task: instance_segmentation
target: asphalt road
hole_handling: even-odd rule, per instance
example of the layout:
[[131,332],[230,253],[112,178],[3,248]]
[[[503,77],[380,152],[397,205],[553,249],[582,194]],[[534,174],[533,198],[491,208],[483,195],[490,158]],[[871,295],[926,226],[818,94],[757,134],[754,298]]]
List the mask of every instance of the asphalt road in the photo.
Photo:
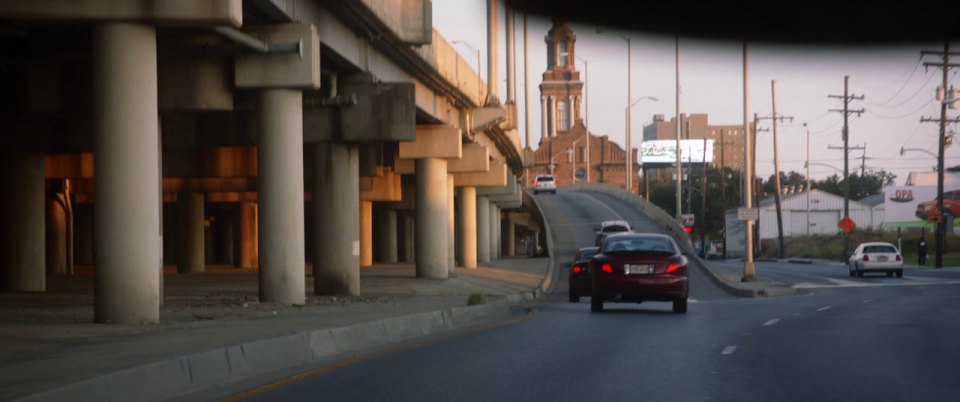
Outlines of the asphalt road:
[[[842,265],[820,264],[803,265],[760,262],[757,271],[811,292],[801,296],[747,299],[728,297],[695,272],[690,297],[696,300],[685,315],[671,313],[669,303],[608,304],[606,313],[590,313],[588,302],[566,303],[566,281],[538,305],[530,318],[516,323],[323,367],[296,380],[275,384],[262,393],[240,395],[251,400],[313,400],[468,401],[521,400],[690,401],[955,400],[960,393],[960,338],[960,272],[909,270],[902,279],[881,277],[849,278]],[[558,263],[570,260],[576,247],[592,244],[591,228],[600,220],[624,218],[641,230],[649,223],[628,207],[598,193],[562,193],[538,196],[552,225]]]

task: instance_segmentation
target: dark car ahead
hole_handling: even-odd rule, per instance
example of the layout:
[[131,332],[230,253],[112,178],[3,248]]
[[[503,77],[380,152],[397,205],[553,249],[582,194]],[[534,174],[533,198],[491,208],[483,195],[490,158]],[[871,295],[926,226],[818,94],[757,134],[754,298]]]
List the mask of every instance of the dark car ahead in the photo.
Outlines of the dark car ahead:
[[608,220],[600,223],[595,229],[595,246],[600,246],[606,236],[613,233],[631,232],[632,230],[630,224],[623,220]]
[[579,249],[573,262],[570,267],[568,285],[569,283],[569,301],[575,303],[580,301],[580,296],[591,296],[591,286],[590,277],[588,269],[590,260],[598,251],[599,247],[585,247]]
[[661,301],[672,302],[673,312],[685,313],[687,309],[687,300],[689,292],[688,261],[681,253],[680,248],[672,238],[666,235],[649,233],[610,234],[601,247],[598,254],[592,258],[589,267],[592,285],[591,302],[591,311],[603,312],[603,302],[626,302],[637,303],[645,301]]

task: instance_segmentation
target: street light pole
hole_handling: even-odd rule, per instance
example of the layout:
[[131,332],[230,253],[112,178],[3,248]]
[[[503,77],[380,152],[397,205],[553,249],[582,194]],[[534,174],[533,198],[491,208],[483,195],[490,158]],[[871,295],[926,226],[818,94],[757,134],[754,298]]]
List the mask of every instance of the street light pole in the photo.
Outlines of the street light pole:
[[626,189],[632,192],[632,168],[633,164],[632,157],[632,148],[631,139],[632,135],[631,130],[631,117],[629,111],[632,98],[631,91],[632,87],[631,80],[631,52],[630,37],[624,37],[627,43],[627,76],[628,80],[627,97],[628,109],[627,107],[626,126]]
[[680,94],[679,73],[679,35],[676,35],[675,44],[675,116],[676,122],[675,126],[676,150],[676,171],[677,175],[676,186],[676,218],[678,222],[681,220],[682,209],[681,205],[682,189],[682,168],[681,157],[680,134],[680,129],[681,119],[679,111],[679,98]]
[[590,134],[589,127],[589,82],[588,84],[589,76],[589,72],[588,61],[577,56],[576,57],[584,62],[584,105],[585,109],[584,118],[586,150],[586,156],[585,160],[586,164],[586,182],[590,183],[590,173],[592,169],[590,162],[590,142],[589,138]]
[[[631,81],[631,46],[629,37],[617,34],[620,37],[627,42],[627,82],[628,80],[627,95],[626,122],[625,149],[626,153],[625,163],[626,173],[625,177],[626,177],[625,189],[632,192],[632,156],[631,125],[630,115],[629,111],[632,98],[631,90],[632,86]],[[597,28],[596,33],[600,34],[604,31]]]

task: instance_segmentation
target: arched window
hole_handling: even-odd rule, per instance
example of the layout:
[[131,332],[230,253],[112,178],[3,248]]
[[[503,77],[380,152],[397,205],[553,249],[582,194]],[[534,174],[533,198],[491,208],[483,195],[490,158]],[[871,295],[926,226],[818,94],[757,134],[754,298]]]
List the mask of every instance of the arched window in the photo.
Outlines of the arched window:
[[565,131],[570,130],[571,125],[570,118],[570,114],[568,113],[568,109],[569,105],[567,101],[558,101],[557,105],[558,131]]
[[558,45],[559,50],[558,53],[558,66],[562,67],[566,67],[568,64],[569,54],[566,42],[560,42]]

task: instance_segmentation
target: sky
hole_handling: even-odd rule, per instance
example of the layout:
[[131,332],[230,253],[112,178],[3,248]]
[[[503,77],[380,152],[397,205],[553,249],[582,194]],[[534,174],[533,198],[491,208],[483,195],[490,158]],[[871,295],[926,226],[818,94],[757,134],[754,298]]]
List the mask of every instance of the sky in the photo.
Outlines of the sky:
[[[777,114],[794,118],[778,125],[780,171],[805,173],[807,127],[810,134],[810,177],[818,180],[843,171],[843,151],[829,147],[842,147],[843,114],[828,109],[843,109],[842,101],[827,95],[843,95],[845,76],[849,76],[850,94],[866,98],[850,102],[850,109],[867,109],[863,115],[849,115],[850,146],[865,146],[866,152],[850,149],[850,168],[882,169],[896,175],[895,185],[902,185],[911,171],[932,171],[937,158],[919,150],[900,155],[901,147],[922,149],[936,155],[939,124],[920,122],[921,117],[940,118],[940,106],[933,96],[943,77],[939,68],[926,68],[921,63],[940,61],[936,56],[920,57],[920,50],[943,51],[942,41],[891,46],[853,47],[827,47],[749,44],[749,115],[772,116],[771,81],[775,81]],[[634,100],[644,96],[657,97],[659,101],[642,100],[632,108],[632,146],[638,149],[642,136],[642,127],[651,123],[653,114],[663,114],[668,121],[676,115],[676,38],[634,31],[616,30],[573,22],[577,68],[587,83],[589,130],[596,135],[605,135],[622,146],[625,142],[626,123],[624,115],[627,99],[627,43],[622,37],[630,37],[632,95]],[[710,125],[743,125],[743,68],[742,43],[679,37],[680,113],[708,113]],[[449,42],[462,40],[481,51],[481,77],[487,78],[486,0],[433,0],[433,27]],[[530,146],[535,149],[540,137],[539,83],[546,66],[545,36],[552,23],[545,17],[528,15],[530,119]],[[525,142],[524,123],[524,74],[523,15],[516,14],[517,98],[521,143]],[[758,133],[757,175],[767,179],[774,172],[772,130]],[[499,60],[500,99],[506,95],[505,12],[500,4]],[[945,166],[960,165],[960,143],[945,150]],[[463,44],[452,45],[469,65],[476,67],[476,52]],[[949,82],[959,85],[956,68],[949,74]],[[761,130],[773,126],[770,119],[760,122]],[[956,118],[960,111],[948,109],[947,118]],[[584,76],[584,59],[589,65],[589,76]],[[960,129],[948,125],[947,134]]]

